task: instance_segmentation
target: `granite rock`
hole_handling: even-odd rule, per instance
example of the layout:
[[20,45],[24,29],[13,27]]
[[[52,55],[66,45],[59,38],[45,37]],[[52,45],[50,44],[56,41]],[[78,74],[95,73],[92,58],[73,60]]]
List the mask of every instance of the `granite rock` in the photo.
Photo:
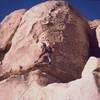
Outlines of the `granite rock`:
[[10,76],[11,71],[14,75],[16,71],[19,75],[23,70],[27,70],[30,69],[30,66],[34,66],[37,63],[41,63],[42,66],[45,66],[45,64],[50,67],[48,68],[41,67],[40,72],[46,72],[47,76],[50,75],[50,80],[48,77],[48,80],[54,82],[58,81],[63,82],[67,82],[81,77],[81,73],[87,60],[88,60],[89,54],[89,33],[90,29],[87,22],[84,18],[80,16],[80,14],[75,11],[71,6],[63,1],[48,1],[41,4],[39,4],[33,7],[26,12],[25,12],[19,25],[19,26],[14,34],[15,34],[12,39],[12,44],[10,49],[5,56],[2,62],[1,69],[1,76],[7,75]]
[[100,59],[98,58],[93,57],[89,58],[89,59],[82,73],[82,78],[68,83],[57,83],[51,84],[43,88],[42,91],[41,90],[39,97],[40,95],[39,99],[36,100],[100,100],[100,66],[99,68],[100,64]]
[[13,37],[17,30],[17,28],[18,28],[21,21],[21,19],[26,10],[24,9],[19,9],[21,10],[17,10],[13,12],[4,18],[4,19],[0,24],[0,50],[5,50],[5,49],[8,45],[8,48],[11,44],[11,41]]

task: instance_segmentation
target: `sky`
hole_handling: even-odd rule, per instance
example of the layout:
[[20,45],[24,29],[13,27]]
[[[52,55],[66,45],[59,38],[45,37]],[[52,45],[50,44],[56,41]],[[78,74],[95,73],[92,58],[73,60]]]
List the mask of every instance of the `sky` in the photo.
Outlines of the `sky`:
[[[64,0],[67,1],[79,12],[80,12],[81,15],[85,17],[85,18],[89,20],[100,19],[100,0]],[[28,9],[37,4],[43,2],[47,0],[0,0],[0,22],[2,21],[5,16],[11,13],[11,12],[15,10],[24,8]]]

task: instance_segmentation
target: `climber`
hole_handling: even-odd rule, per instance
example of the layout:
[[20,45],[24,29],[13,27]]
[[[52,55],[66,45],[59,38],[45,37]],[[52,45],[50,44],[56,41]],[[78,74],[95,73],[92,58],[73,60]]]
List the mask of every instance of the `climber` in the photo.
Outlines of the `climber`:
[[52,53],[52,48],[46,45],[46,43],[42,43],[41,49],[42,47],[42,52],[40,56],[39,57],[39,58],[35,63],[50,64],[51,62],[51,57],[50,57]]

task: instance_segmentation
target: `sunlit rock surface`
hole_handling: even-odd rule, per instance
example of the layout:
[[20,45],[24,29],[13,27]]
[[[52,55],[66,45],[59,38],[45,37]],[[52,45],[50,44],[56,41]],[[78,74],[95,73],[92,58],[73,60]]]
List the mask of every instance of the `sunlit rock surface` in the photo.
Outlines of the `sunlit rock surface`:
[[22,10],[17,10],[12,13],[4,18],[5,19],[1,22],[0,27],[0,50],[5,50],[5,49],[7,46],[8,45],[12,44],[11,43],[11,41],[13,37],[17,30],[17,28],[18,28],[21,21],[21,19],[26,10],[24,9],[20,9]]
[[[1,30],[5,30],[1,36],[0,46],[1,44],[1,50],[5,50],[10,43],[9,49],[5,53],[4,57],[0,64],[0,100],[99,100],[100,95],[99,94],[98,68],[97,63],[100,60],[96,58],[90,58],[88,62],[87,61],[89,57],[90,45],[89,35],[90,33],[90,28],[87,21],[78,13],[67,3],[62,0],[56,1],[57,0],[52,0],[37,5],[33,7],[26,11],[24,10],[19,10],[9,15],[12,19],[5,18],[1,25]],[[7,30],[6,27],[6,23],[5,19],[7,19]],[[13,20],[15,21],[13,26]],[[91,62],[95,65],[90,64]],[[89,66],[91,67],[88,71]],[[96,72],[92,73],[93,70]],[[82,78],[80,77],[82,73]],[[8,24],[11,23],[11,26]],[[94,67],[91,70],[92,66]],[[85,65],[85,70],[84,68]]]
[[[19,26],[12,40],[12,44],[10,49],[6,55],[5,53],[5,56],[2,62],[2,73],[6,73],[6,72],[10,73],[10,71],[14,72],[15,71],[19,72],[21,70],[26,70],[30,68],[30,65],[33,65],[38,62],[44,63],[48,63],[49,66],[52,71],[55,68],[59,70],[53,72],[51,73],[56,75],[55,76],[51,76],[62,82],[67,82],[81,77],[81,73],[87,60],[89,56],[89,31],[89,27],[87,22],[69,5],[63,1],[48,1],[41,4],[35,6],[27,11],[23,16]],[[46,52],[43,54],[44,50]]]
[[40,99],[45,100],[100,100],[100,66],[99,68],[100,64],[100,59],[93,57],[89,58],[89,59],[82,73],[82,78],[71,82],[69,83],[59,83],[59,84],[57,83],[51,84],[44,88],[42,90],[40,94],[40,98],[37,100],[42,100]]
[[37,78],[31,72],[30,74],[26,79],[22,76],[18,76],[14,78],[10,78],[7,80],[1,82],[0,85],[0,99],[3,100],[100,100],[100,66],[100,60],[99,58],[91,57],[88,61],[82,73],[82,78],[76,80],[68,83],[53,83],[46,86],[41,86],[36,83]]

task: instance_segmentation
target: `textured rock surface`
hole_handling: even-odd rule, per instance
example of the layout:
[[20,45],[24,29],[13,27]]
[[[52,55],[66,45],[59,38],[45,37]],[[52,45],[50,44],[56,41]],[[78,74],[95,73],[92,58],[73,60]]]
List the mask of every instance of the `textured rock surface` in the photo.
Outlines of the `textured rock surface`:
[[44,88],[42,90],[39,96],[40,96],[38,100],[100,100],[100,66],[99,68],[100,64],[100,59],[99,59],[92,57],[91,57],[87,63],[84,69],[82,74],[82,78],[71,82],[67,84],[61,83],[58,84],[58,83],[51,84]]
[[[89,56],[89,35],[90,29],[88,24],[72,7],[61,0],[57,1],[51,0],[33,7],[27,11],[23,10],[18,10],[11,14],[6,18],[4,20],[1,24],[0,29],[0,42],[0,46],[1,50],[5,50],[11,42],[11,49],[6,53],[4,58],[1,63],[0,68],[0,100],[100,100],[100,59],[92,57],[89,59],[84,69],[84,66]],[[98,24],[92,25],[90,21],[90,27],[93,28]],[[53,84],[47,84],[51,82]],[[78,80],[71,81],[75,79]],[[65,82],[67,83],[60,83]]]
[[11,45],[11,41],[15,33],[16,32],[21,20],[22,16],[25,12],[25,9],[20,9],[22,10],[17,10],[12,13],[6,17],[5,18],[1,23],[0,26],[0,50],[6,50],[4,49],[8,46],[6,45]]
[[36,80],[36,76],[35,79],[33,74],[32,73],[30,77],[30,74],[28,78],[28,75],[26,79],[25,80],[24,76],[18,76],[14,78],[8,78],[10,79],[3,81],[5,82],[0,83],[0,100],[37,100],[38,95],[41,89],[42,87],[43,89],[43,87],[39,85],[35,82]]
[[63,1],[48,1],[46,2],[35,6],[29,10],[24,14],[19,26],[12,40],[12,44],[10,49],[6,55],[5,56],[2,62],[2,68],[1,73],[21,72],[22,70],[26,70],[30,68],[30,65],[34,65],[36,63],[40,63],[40,61],[43,65],[45,63],[49,64],[49,68],[45,69],[41,68],[42,71],[47,71],[47,76],[49,81],[52,80],[55,82],[59,81],[63,82],[67,82],[75,79],[80,78],[83,68],[89,56],[89,42],[88,37],[89,27],[86,21],[71,7]]
[[[100,100],[100,66],[100,59],[93,57],[91,57],[88,61],[82,73],[82,78],[68,83],[56,83],[50,84],[44,87],[37,84],[35,80],[37,80],[36,75],[35,76],[34,72],[29,74],[26,79],[22,76],[18,76],[14,78],[9,78],[9,79],[4,81],[1,83],[0,84],[0,100]],[[38,72],[37,70],[36,73]]]

